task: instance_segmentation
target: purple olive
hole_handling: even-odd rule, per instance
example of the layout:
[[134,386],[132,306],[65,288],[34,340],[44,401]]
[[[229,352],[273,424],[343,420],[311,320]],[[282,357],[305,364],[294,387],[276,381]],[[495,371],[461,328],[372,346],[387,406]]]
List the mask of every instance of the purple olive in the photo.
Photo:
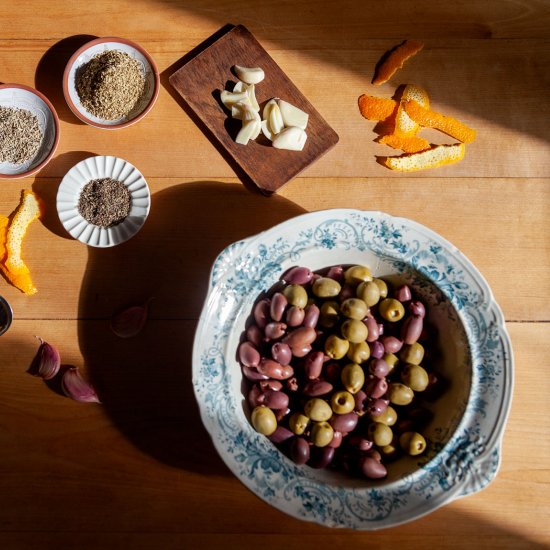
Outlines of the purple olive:
[[379,479],[387,476],[387,471],[385,467],[382,463],[377,461],[373,458],[366,456],[361,458],[360,462],[360,466],[361,470],[366,477],[370,479]]
[[264,332],[266,339],[271,340],[276,340],[280,338],[285,335],[287,326],[286,324],[279,322],[270,322],[265,326]]
[[289,404],[289,398],[287,394],[281,391],[267,390],[264,394],[263,404],[272,409],[286,409]]
[[384,379],[380,379],[372,375],[371,374],[372,378],[367,381],[365,385],[366,387],[366,393],[371,397],[375,399],[382,397],[386,393],[388,389],[388,382]]
[[335,451],[334,447],[328,446],[320,448],[318,447],[314,447],[311,458],[308,463],[312,468],[321,469],[327,467],[332,461],[334,457]]
[[310,456],[310,446],[308,442],[302,437],[296,437],[291,441],[290,450],[290,457],[295,463],[300,465],[305,464],[309,460]]
[[268,437],[272,442],[276,444],[280,444],[295,436],[294,433],[282,426],[278,426],[276,430]]
[[353,431],[357,425],[359,419],[358,415],[354,411],[349,413],[341,415],[335,414],[331,417],[330,422],[334,430],[345,433],[349,433]]
[[263,339],[263,335],[262,330],[255,324],[251,324],[248,328],[246,332],[247,339],[254,345],[259,348]]
[[400,303],[411,301],[412,297],[411,291],[408,285],[403,285],[396,289],[396,290],[394,294],[394,298],[400,302],[402,302]]
[[271,301],[270,310],[270,314],[271,318],[275,321],[281,321],[286,307],[289,302],[282,292],[276,292],[272,297]]
[[368,451],[373,447],[373,442],[359,435],[350,434],[347,439],[348,444],[354,447],[363,452]]
[[287,310],[285,319],[289,327],[297,327],[302,324],[305,317],[305,312],[303,308],[295,306],[292,306]]
[[267,380],[262,380],[258,382],[259,387],[260,387],[263,392],[270,390],[278,391],[282,390],[283,386],[282,382],[278,380],[269,379]]
[[260,387],[255,383],[250,389],[248,395],[248,400],[249,406],[253,409],[258,406],[262,404],[265,398],[263,393]]
[[326,277],[333,279],[341,283],[343,282],[344,278],[344,270],[342,266],[334,266],[330,267],[327,273]]
[[367,317],[364,322],[368,329],[368,335],[366,339],[368,343],[377,341],[380,333],[379,326],[376,320],[372,317]]
[[317,397],[325,395],[329,393],[333,390],[333,385],[325,380],[309,380],[304,386],[302,392],[305,396],[310,397]]
[[378,358],[382,358],[385,352],[383,344],[379,341],[375,341],[375,342],[368,343],[371,351],[371,357]]
[[299,346],[297,347],[295,346],[291,348],[292,350],[293,356],[300,358],[307,356],[312,350],[312,348],[309,344],[304,346]]
[[317,337],[316,331],[311,327],[301,327],[296,329],[289,333],[284,337],[283,342],[288,344],[292,348],[302,348],[307,345],[311,345]]
[[261,359],[260,354],[251,342],[247,341],[240,344],[238,351],[239,360],[241,364],[247,367],[257,367]]
[[410,311],[412,315],[418,316],[424,318],[426,313],[425,307],[423,303],[419,301],[412,301],[409,305],[409,311]]
[[304,371],[307,377],[311,380],[319,378],[322,372],[323,365],[324,361],[324,353],[321,351],[312,351],[306,356],[304,366]]
[[241,366],[243,374],[248,380],[253,381],[267,380],[270,377],[266,375],[261,373],[255,367],[251,367]]
[[313,274],[311,270],[305,267],[298,267],[298,266],[290,269],[283,274],[282,278],[286,283],[291,284],[297,284],[301,285],[309,283],[313,279]]
[[328,446],[336,449],[337,448],[341,446],[343,440],[343,436],[342,432],[336,431],[334,431],[333,438],[329,444],[328,445]]
[[367,403],[368,398],[367,394],[362,390],[359,390],[354,396],[355,403],[355,407],[354,410],[359,413],[361,413],[365,411],[366,401]]
[[282,365],[288,365],[292,358],[292,351],[289,345],[281,342],[276,342],[271,348],[271,355],[273,359]]
[[369,372],[374,375],[378,378],[382,379],[386,377],[390,370],[390,367],[387,362],[382,359],[372,359],[369,364]]
[[318,306],[314,304],[310,304],[304,309],[305,313],[303,321],[303,325],[306,327],[310,327],[315,328],[318,322],[320,314],[320,310]]
[[401,331],[401,335],[404,343],[410,345],[416,343],[422,333],[423,327],[423,317],[417,316],[409,316],[405,321],[402,327]]
[[377,398],[369,404],[369,410],[370,414],[374,416],[378,416],[384,413],[389,405],[389,401],[384,399]]
[[380,340],[384,347],[386,353],[394,354],[400,351],[403,345],[403,341],[399,339],[394,336],[383,336]]
[[263,358],[257,368],[259,373],[265,375],[269,378],[273,378],[279,380],[284,380],[291,377],[294,373],[293,368],[288,365],[282,365],[271,359]]
[[267,325],[270,320],[270,300],[266,299],[262,299],[256,304],[254,308],[254,318],[259,328],[263,329]]

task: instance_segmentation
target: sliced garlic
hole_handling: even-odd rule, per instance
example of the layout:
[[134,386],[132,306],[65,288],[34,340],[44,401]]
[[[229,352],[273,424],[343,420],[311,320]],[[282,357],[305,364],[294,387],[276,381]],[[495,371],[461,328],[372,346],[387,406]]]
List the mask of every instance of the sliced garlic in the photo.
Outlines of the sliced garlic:
[[269,127],[273,134],[278,134],[284,129],[284,124],[283,120],[279,106],[276,104],[272,106],[269,112],[269,117],[268,119]]
[[272,144],[274,148],[298,151],[303,150],[307,137],[306,131],[298,127],[289,127],[282,130],[273,140]]
[[297,127],[303,130],[307,127],[309,115],[300,109],[285,101],[279,98],[278,104],[285,127]]
[[270,112],[274,105],[277,105],[277,98],[272,98],[274,99],[271,99],[265,104],[262,115],[263,120],[268,120]]
[[271,131],[267,120],[263,120],[261,123],[261,131],[266,138],[270,141],[274,141],[273,140],[275,136]]
[[243,145],[247,145],[249,140],[254,138],[258,136],[261,129],[261,124],[256,120],[243,120],[243,125],[236,138],[236,143]]
[[235,65],[234,68],[235,72],[239,79],[245,83],[250,84],[258,84],[265,78],[265,74],[263,70],[259,67],[251,68]]
[[240,92],[236,92],[236,93],[225,90],[221,91],[221,100],[225,107],[229,109],[236,103],[248,100],[248,95],[246,91]]

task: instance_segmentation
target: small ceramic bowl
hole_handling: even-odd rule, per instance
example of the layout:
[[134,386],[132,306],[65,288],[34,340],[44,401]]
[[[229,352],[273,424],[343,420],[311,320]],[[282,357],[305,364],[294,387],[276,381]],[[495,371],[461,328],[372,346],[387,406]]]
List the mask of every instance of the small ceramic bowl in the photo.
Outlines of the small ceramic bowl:
[[[94,247],[103,248],[115,246],[126,241],[135,235],[144,224],[150,209],[150,192],[146,181],[140,171],[130,163],[122,159],[111,156],[95,156],[83,160],[70,169],[64,177],[60,185],[57,196],[57,208],[60,221],[71,236],[83,243]],[[102,178],[111,178],[121,182],[129,189],[131,196],[131,207],[128,216],[120,223],[114,226],[106,228],[91,224],[81,216],[78,210],[78,201],[83,188],[89,181]]]
[[[77,50],[69,60],[65,69],[63,80],[63,89],[65,98],[71,110],[81,121],[96,127],[109,130],[125,128],[136,123],[145,117],[153,107],[157,99],[160,86],[158,70],[155,62],[151,56],[139,45],[126,39],[113,37],[93,39]],[[75,87],[75,75],[78,68],[88,62],[96,55],[111,50],[118,50],[128,54],[139,62],[146,80],[145,92],[133,111],[126,116],[115,120],[104,120],[93,115],[84,108]]]
[[6,162],[0,162],[0,178],[11,179],[31,176],[43,168],[52,158],[57,148],[59,140],[59,120],[55,109],[49,100],[41,93],[30,87],[17,84],[5,84],[0,86],[0,107],[8,107],[28,110],[37,117],[43,136],[42,142],[34,158],[21,164],[14,164]]
[[[202,418],[218,452],[235,475],[260,498],[289,515],[326,526],[370,530],[390,527],[418,518],[458,498],[481,490],[495,478],[500,461],[501,440],[511,402],[513,385],[513,355],[503,316],[485,280],[469,260],[444,238],[420,224],[404,218],[396,218],[383,213],[343,209],[308,213],[285,222],[260,234],[230,245],[219,255],[212,268],[206,300],[196,332],[193,353],[193,383]],[[427,452],[417,457],[404,456],[388,464],[388,476],[381,480],[354,478],[336,470],[298,466],[251,426],[249,405],[243,392],[242,373],[235,354],[257,297],[270,289],[291,266],[300,265],[316,270],[335,265],[369,265],[374,275],[390,281],[395,285],[407,283],[427,308],[427,323],[433,328],[434,369],[447,383],[441,397],[425,405],[431,413],[431,419],[422,431],[428,442]]]

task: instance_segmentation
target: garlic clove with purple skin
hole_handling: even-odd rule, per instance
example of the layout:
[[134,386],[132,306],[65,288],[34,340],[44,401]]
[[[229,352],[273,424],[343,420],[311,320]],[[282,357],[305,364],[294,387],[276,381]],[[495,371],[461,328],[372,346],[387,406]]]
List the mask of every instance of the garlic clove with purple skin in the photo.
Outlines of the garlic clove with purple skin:
[[129,338],[137,335],[143,328],[148,316],[148,305],[150,300],[148,300],[144,306],[133,306],[121,311],[112,317],[111,322],[111,330],[118,336],[122,338]]
[[69,367],[63,374],[61,385],[64,393],[69,397],[78,402],[90,402],[101,403],[93,386],[82,377],[79,371],[76,367]]
[[53,346],[44,341],[39,337],[37,337],[40,342],[40,346],[34,359],[28,371],[32,375],[42,378],[44,380],[50,380],[55,377],[59,371],[61,363],[59,351]]

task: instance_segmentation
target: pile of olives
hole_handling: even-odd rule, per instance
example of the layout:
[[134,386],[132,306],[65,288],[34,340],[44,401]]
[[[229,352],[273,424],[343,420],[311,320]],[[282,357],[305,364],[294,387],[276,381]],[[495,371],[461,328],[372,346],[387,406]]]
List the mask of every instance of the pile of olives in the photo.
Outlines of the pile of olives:
[[422,366],[428,339],[424,325],[425,305],[414,298],[407,284],[393,289],[382,279],[373,277],[367,266],[331,266],[316,273],[305,267],[295,267],[286,272],[274,287],[256,301],[237,353],[246,384],[246,397],[251,410],[251,422],[256,431],[265,435],[297,464],[307,464],[315,468],[334,467],[372,479],[384,478],[387,474],[385,463],[403,454],[415,456],[425,452],[427,443],[420,430],[429,419],[428,410],[419,406],[419,395],[434,388],[438,382],[435,374]]

